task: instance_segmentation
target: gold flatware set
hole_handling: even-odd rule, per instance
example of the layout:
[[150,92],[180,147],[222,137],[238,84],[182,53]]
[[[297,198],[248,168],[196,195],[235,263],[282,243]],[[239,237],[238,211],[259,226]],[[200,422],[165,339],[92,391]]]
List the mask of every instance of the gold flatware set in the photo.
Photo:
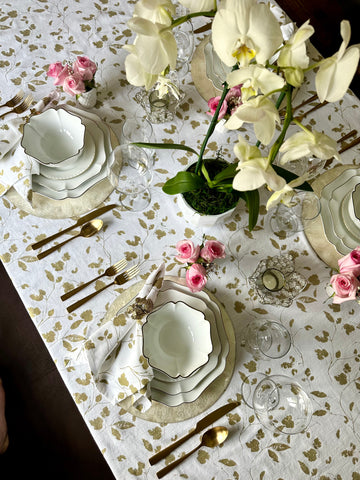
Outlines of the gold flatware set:
[[[215,410],[207,415],[196,424],[196,428],[167,447],[158,452],[149,459],[149,463],[153,465],[165,458],[175,449],[196,434],[200,432],[241,404],[238,402],[231,402]],[[224,442],[228,435],[228,430],[224,427],[214,427],[204,433],[200,444],[193,450],[184,456],[176,460],[165,467],[157,473],[158,478],[161,478],[169,472],[202,446],[207,446],[212,448]]]
[[26,97],[21,103],[17,104],[18,100],[16,99],[20,98],[19,102],[22,99],[21,94],[20,92],[17,94],[5,104],[2,106],[10,106],[6,104],[8,104],[13,105],[12,104],[16,105],[15,107],[10,110],[0,115],[0,119],[4,118],[7,115],[11,113],[19,114],[23,113],[30,107],[34,100],[33,96],[31,94]]
[[7,107],[11,108],[16,106],[23,98],[24,97],[24,93],[23,90],[20,90],[17,94],[5,103],[1,105],[0,104],[0,108]]

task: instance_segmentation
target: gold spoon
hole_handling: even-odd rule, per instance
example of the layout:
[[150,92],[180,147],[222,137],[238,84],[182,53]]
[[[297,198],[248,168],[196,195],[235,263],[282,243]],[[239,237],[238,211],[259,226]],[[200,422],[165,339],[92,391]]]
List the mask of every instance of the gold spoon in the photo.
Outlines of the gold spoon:
[[100,219],[95,219],[83,225],[79,233],[74,236],[69,238],[61,243],[56,245],[45,251],[38,254],[36,258],[41,259],[55,251],[67,243],[75,238],[80,236],[85,237],[91,237],[102,229],[103,225],[103,221]]
[[229,433],[227,428],[222,426],[218,426],[212,428],[205,432],[199,445],[188,453],[165,467],[157,473],[157,477],[161,478],[171,471],[174,467],[178,466],[181,462],[187,458],[200,448],[205,446],[208,447],[213,448],[223,443],[226,439]]

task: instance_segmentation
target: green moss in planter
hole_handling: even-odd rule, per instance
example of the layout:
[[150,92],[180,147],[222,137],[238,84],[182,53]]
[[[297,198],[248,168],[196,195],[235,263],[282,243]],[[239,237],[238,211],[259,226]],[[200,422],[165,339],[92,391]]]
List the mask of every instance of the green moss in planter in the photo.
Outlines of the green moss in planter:
[[[184,193],[183,196],[186,202],[194,209],[201,214],[208,215],[214,215],[223,213],[235,207],[241,197],[241,192],[234,190],[230,192],[223,192],[210,187],[206,184],[204,188]],[[209,159],[205,161],[206,168],[209,174],[210,178],[214,178],[219,173],[228,165],[224,160],[218,159]],[[193,163],[187,170],[191,172],[195,172],[196,163]]]

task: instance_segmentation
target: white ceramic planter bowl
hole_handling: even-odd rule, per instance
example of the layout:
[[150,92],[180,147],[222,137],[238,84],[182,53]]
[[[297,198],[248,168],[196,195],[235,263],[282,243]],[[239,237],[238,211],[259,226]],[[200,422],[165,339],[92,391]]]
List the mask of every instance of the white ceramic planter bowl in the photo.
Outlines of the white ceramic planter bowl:
[[143,353],[152,367],[164,372],[169,376],[175,378],[180,377],[187,377],[208,361],[212,348],[212,343],[210,333],[210,323],[205,318],[203,313],[182,302],[168,302],[148,315],[147,319],[143,326]]
[[24,132],[21,144],[26,154],[32,157],[42,164],[49,166],[57,165],[61,162],[63,166],[67,162],[72,162],[82,149],[84,144],[84,139],[85,127],[80,117],[72,114],[63,109],[49,109],[42,113],[31,117],[28,123],[24,124]]
[[204,215],[200,214],[195,210],[187,203],[182,195],[178,195],[178,205],[182,212],[185,219],[190,223],[196,226],[205,227],[211,227],[219,223],[222,223],[227,220],[231,217],[236,207],[221,214],[215,215]]

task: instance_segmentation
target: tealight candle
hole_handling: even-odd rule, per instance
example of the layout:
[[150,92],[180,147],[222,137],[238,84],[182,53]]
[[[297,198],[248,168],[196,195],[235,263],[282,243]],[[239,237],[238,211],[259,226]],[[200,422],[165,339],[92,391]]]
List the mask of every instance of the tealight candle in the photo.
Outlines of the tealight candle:
[[269,268],[264,271],[262,275],[262,282],[264,286],[267,290],[275,292],[280,290],[284,287],[285,283],[285,278],[283,274],[280,270],[273,268]]

